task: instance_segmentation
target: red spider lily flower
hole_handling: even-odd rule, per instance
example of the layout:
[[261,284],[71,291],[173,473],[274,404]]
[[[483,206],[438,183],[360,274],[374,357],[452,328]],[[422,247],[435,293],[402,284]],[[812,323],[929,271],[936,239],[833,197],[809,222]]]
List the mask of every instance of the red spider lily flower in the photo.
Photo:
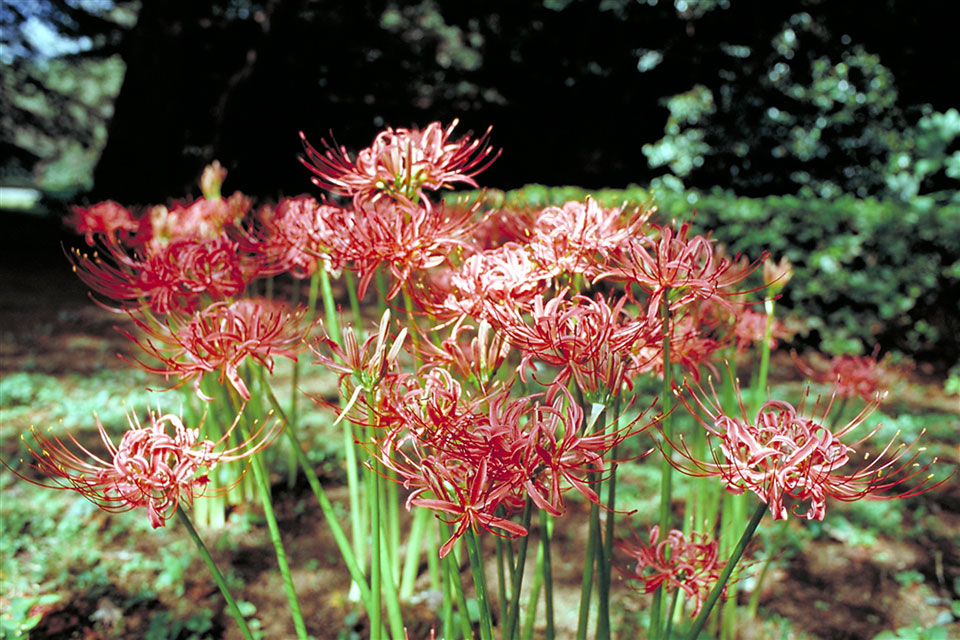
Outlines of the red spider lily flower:
[[213,239],[237,223],[244,217],[251,207],[251,199],[237,191],[228,199],[219,198],[211,199],[201,198],[189,204],[176,204],[169,208],[164,205],[158,205],[149,210],[149,219],[152,230],[150,243],[157,249],[168,243],[183,240],[201,241]]
[[122,333],[135,342],[149,356],[158,360],[160,364],[151,365],[135,359],[135,364],[149,372],[179,378],[179,385],[192,380],[199,398],[210,400],[201,390],[200,385],[205,374],[218,371],[220,383],[227,381],[242,398],[249,400],[250,394],[238,370],[244,359],[250,358],[272,371],[275,355],[295,360],[308,329],[301,326],[306,310],[303,306],[291,311],[282,303],[263,300],[242,299],[232,303],[222,302],[214,303],[190,317],[172,313],[163,324],[154,322],[144,313],[128,312],[131,318],[148,336],[142,339],[121,328]]
[[435,498],[426,498],[416,497],[409,501],[411,505],[424,507],[457,516],[447,523],[458,525],[450,538],[441,547],[438,555],[442,558],[448,554],[457,540],[471,527],[475,531],[497,528],[514,537],[527,535],[527,529],[507,519],[493,515],[497,502],[489,487],[487,469],[487,458],[482,458],[474,472],[469,487],[463,488],[444,479],[446,469],[424,464],[425,469],[433,473],[425,473],[428,485]]
[[288,272],[295,278],[302,279],[310,277],[322,261],[328,271],[338,272],[343,266],[328,249],[335,244],[333,238],[335,234],[331,225],[341,211],[338,207],[319,202],[313,198],[305,195],[294,198],[285,198],[274,207],[263,207],[257,214],[258,227],[252,232],[251,249],[257,252],[261,258],[261,274],[272,275]]
[[641,238],[630,243],[628,249],[618,259],[619,265],[600,274],[597,279],[609,277],[634,283],[649,293],[648,312],[651,316],[658,314],[662,296],[669,294],[670,309],[678,309],[696,300],[711,300],[722,305],[731,305],[727,298],[745,293],[732,290],[733,286],[742,281],[766,259],[766,253],[753,263],[741,263],[721,256],[708,237],[699,235],[689,238],[690,224],[685,221],[677,232],[671,226],[654,226],[660,239]]
[[[397,387],[397,361],[408,331],[404,327],[395,338],[391,338],[390,331],[391,317],[389,309],[383,313],[376,333],[369,336],[361,346],[354,330],[343,331],[342,346],[325,334],[310,348],[317,359],[312,363],[324,366],[338,375],[338,386],[343,396],[350,398],[340,417],[346,416],[357,401],[361,402],[361,407],[365,407],[362,391],[371,392],[387,378],[389,384],[383,385],[389,388]],[[330,351],[329,355],[321,351],[321,346]],[[388,348],[388,343],[392,339],[392,345]],[[323,401],[315,397],[318,402]]]
[[388,128],[377,135],[371,146],[359,152],[355,161],[343,146],[335,148],[324,140],[325,151],[320,152],[307,142],[305,135],[300,133],[307,157],[299,159],[316,176],[311,180],[319,187],[344,195],[353,196],[356,202],[377,198],[380,193],[411,199],[423,197],[423,189],[436,190],[457,183],[478,187],[472,177],[483,171],[500,155],[486,144],[490,129],[480,138],[471,141],[469,136],[453,142],[449,138],[459,121],[455,120],[445,130],[439,122],[433,122],[424,129]]
[[[535,262],[527,247],[514,243],[508,243],[500,247],[473,254],[466,258],[459,268],[451,272],[444,286],[439,287],[433,286],[429,292],[421,291],[418,299],[424,307],[434,315],[441,318],[455,318],[467,315],[479,319],[487,318],[485,308],[492,305],[503,305],[509,308],[529,309],[535,296],[543,292],[549,284],[553,275]],[[437,302],[423,301],[423,293],[429,293]]]
[[[735,322],[734,327],[734,335],[736,339],[736,349],[739,354],[745,352],[755,343],[762,344],[765,338],[768,318],[767,314],[754,311],[750,308],[745,308]],[[779,340],[789,338],[791,334],[783,323],[774,317],[772,321],[771,332],[769,347],[771,351],[775,349]]]
[[864,356],[842,355],[833,357],[829,362],[811,358],[808,363],[796,358],[795,359],[802,372],[816,382],[824,384],[833,384],[836,389],[836,394],[842,398],[860,397],[868,402],[877,395],[880,390],[889,387],[896,375],[893,369],[882,360],[878,361],[876,357],[879,347],[872,356]]
[[133,236],[141,235],[142,229],[141,222],[135,218],[131,212],[114,201],[104,201],[96,204],[88,208],[74,207],[72,215],[67,221],[79,234],[83,234],[88,245],[95,246],[95,234],[99,234],[125,242]]
[[[449,366],[464,379],[470,381],[480,389],[486,388],[496,372],[509,355],[510,347],[502,333],[493,331],[488,323],[482,319],[475,327],[465,324],[466,316],[461,316],[452,327],[450,335],[437,346],[425,339],[420,341],[422,360],[434,365]],[[476,334],[467,342],[463,336],[474,332]]]
[[[631,351],[656,342],[655,327],[644,319],[635,319],[625,311],[626,297],[621,297],[612,307],[602,295],[594,299],[583,296],[566,297],[566,289],[546,302],[543,295],[534,296],[529,323],[517,308],[504,305],[487,304],[486,313],[492,326],[504,334],[511,345],[523,353],[519,369],[521,379],[526,380],[526,370],[537,360],[562,369],[556,381],[566,381],[572,375],[581,389],[593,389],[599,387],[590,377],[608,368],[610,358],[626,358]],[[606,391],[614,391],[620,387],[615,386]]]
[[359,274],[358,295],[363,297],[380,263],[387,264],[395,278],[395,283],[386,297],[392,299],[410,279],[411,272],[439,266],[447,261],[451,253],[466,247],[471,229],[478,223],[473,220],[481,202],[467,205],[463,203],[434,205],[428,200],[416,203],[404,198],[363,203],[350,209],[333,207],[323,210],[327,217],[324,235],[315,238],[316,242],[304,249],[320,258],[327,258],[336,266],[349,264]]
[[[836,395],[831,398],[820,417],[803,418],[806,396],[797,409],[785,401],[768,400],[751,421],[740,401],[741,417],[723,415],[715,390],[713,402],[690,391],[688,396],[680,394],[681,403],[705,426],[709,438],[719,442],[719,453],[714,449],[714,461],[696,460],[682,443],[669,443],[690,463],[670,462],[681,472],[696,476],[716,476],[722,478],[732,493],[753,492],[768,506],[775,520],[788,518],[787,497],[797,500],[792,510],[796,517],[823,520],[827,495],[843,501],[852,501],[867,497],[885,499],[918,495],[942,483],[927,486],[933,475],[926,475],[915,488],[897,489],[903,484],[924,475],[932,463],[914,464],[921,450],[905,459],[915,444],[896,444],[897,436],[885,445],[879,455],[864,454],[863,462],[851,470],[845,470],[857,448],[875,434],[880,425],[857,441],[847,444],[841,440],[866,421],[880,403],[882,396],[878,396],[853,419],[835,431],[824,425]],[[819,409],[819,398],[812,412],[815,417]],[[800,511],[805,503],[808,510],[801,516]]]
[[[207,495],[208,479],[207,473],[218,465],[245,459],[266,447],[282,429],[278,421],[267,427],[264,422],[249,440],[233,447],[222,448],[229,440],[241,415],[217,442],[200,439],[200,428],[187,428],[178,416],[171,414],[160,415],[149,413],[149,426],[141,426],[136,416],[128,415],[129,428],[116,446],[97,417],[97,428],[108,454],[102,457],[89,451],[68,432],[66,442],[51,432],[49,436],[31,428],[37,448],[27,446],[34,459],[31,466],[45,475],[53,484],[31,479],[14,470],[20,478],[47,488],[75,490],[105,511],[122,512],[142,507],[146,508],[149,520],[154,529],[163,526],[182,502],[190,505],[195,497]],[[220,488],[217,493],[226,492],[230,488]]]
[[618,251],[640,232],[642,226],[652,214],[652,210],[637,209],[632,215],[625,216],[621,208],[603,208],[594,200],[588,196],[585,202],[570,201],[559,207],[547,207],[541,211],[536,221],[530,245],[535,261],[556,272],[579,273],[592,276],[602,272],[601,266],[609,256]]
[[222,234],[208,241],[179,240],[156,249],[148,247],[129,253],[115,242],[102,246],[104,253],[95,252],[91,255],[76,250],[70,255],[74,270],[83,282],[97,293],[124,306],[147,307],[158,314],[178,311],[191,312],[207,299],[221,300],[239,295],[256,276],[258,267],[256,261],[241,252],[239,243]]
[[[636,562],[635,570],[627,576],[643,582],[644,592],[650,594],[662,586],[668,592],[680,589],[694,602],[693,618],[698,615],[704,600],[717,581],[726,563],[718,561],[718,541],[709,539],[705,534],[693,533],[688,541],[681,531],[673,529],[663,540],[659,540],[659,526],[653,526],[650,532],[648,543],[637,542],[619,542],[617,546]],[[727,593],[725,584],[722,598]]]

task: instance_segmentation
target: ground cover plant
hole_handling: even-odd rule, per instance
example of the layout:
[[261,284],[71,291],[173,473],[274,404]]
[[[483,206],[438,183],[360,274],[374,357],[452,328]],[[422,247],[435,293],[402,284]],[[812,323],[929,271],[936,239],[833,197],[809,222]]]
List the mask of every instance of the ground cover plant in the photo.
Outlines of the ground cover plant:
[[[298,522],[273,485],[278,476],[316,501],[346,601],[355,603],[354,617],[337,628],[346,637],[633,637],[742,637],[758,609],[762,583],[786,548],[801,556],[819,526],[852,546],[868,544],[871,531],[895,520],[898,511],[861,510],[861,499],[910,501],[951,488],[951,469],[919,440],[928,421],[905,413],[885,422],[878,414],[891,406],[884,390],[906,374],[888,359],[852,355],[774,358],[774,366],[795,368],[811,383],[771,386],[771,352],[792,330],[777,317],[778,298],[797,281],[789,258],[733,255],[683,217],[664,217],[650,198],[614,205],[589,196],[538,207],[488,200],[484,192],[439,198],[453,184],[477,188],[476,176],[497,157],[486,136],[455,138],[453,125],[432,124],[422,130],[387,129],[356,156],[333,144],[304,145],[303,163],[331,199],[300,196],[257,208],[242,193],[220,194],[226,171],[214,164],[204,172],[199,200],[135,212],[111,201],[76,209],[73,223],[91,248],[70,253],[75,270],[99,303],[123,317],[121,332],[134,346],[125,360],[153,376],[152,388],[178,387],[129,410],[125,432],[91,415],[99,444],[58,429],[31,429],[12,473],[34,484],[78,492],[108,513],[134,511],[146,516],[131,536],[114,533],[132,546],[179,521],[212,575],[231,621],[169,608],[146,623],[160,637],[199,637],[223,631],[245,637],[324,636],[307,611],[308,575],[329,575],[319,564],[294,564],[286,526]],[[204,540],[229,525],[235,512],[255,512],[273,550],[274,591],[283,595],[290,625],[271,633],[251,602],[234,596],[240,584]],[[160,563],[176,600],[200,583],[174,555],[140,556],[134,564]],[[10,634],[39,625],[51,598],[40,592],[11,604]],[[5,378],[5,395],[23,406],[45,393],[49,380]],[[92,508],[68,519],[72,537],[104,523]],[[909,567],[892,570],[899,585],[925,584],[924,574]],[[553,577],[571,573],[581,578],[572,598]],[[99,572],[89,582],[108,593],[109,579]],[[309,412],[326,416],[319,440]],[[41,556],[50,550],[17,548],[14,554]],[[156,591],[123,596],[159,600]],[[53,513],[45,534],[59,536]],[[329,494],[344,485],[342,500]]]

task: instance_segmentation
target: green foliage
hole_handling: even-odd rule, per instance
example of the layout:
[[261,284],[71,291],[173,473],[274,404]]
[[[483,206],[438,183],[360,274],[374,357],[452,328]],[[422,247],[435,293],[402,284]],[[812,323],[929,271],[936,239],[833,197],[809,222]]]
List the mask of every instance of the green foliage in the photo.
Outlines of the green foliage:
[[35,596],[21,596],[11,598],[0,617],[0,640],[5,640],[19,638],[26,638],[28,632],[39,624],[42,618],[41,614],[34,613],[36,607],[54,604],[61,600],[61,596],[54,594],[47,594]]
[[918,623],[910,627],[905,627],[892,631],[885,631],[875,636],[873,640],[946,640],[950,637],[946,628],[940,626],[928,627],[921,627]]
[[[778,307],[803,318],[806,326],[805,342],[829,353],[868,353],[877,342],[922,358],[934,358],[950,364],[960,357],[960,204],[942,195],[913,198],[909,203],[888,199],[842,197],[829,199],[782,196],[746,199],[721,190],[706,193],[683,189],[678,180],[665,177],[652,184],[661,221],[692,219],[698,232],[708,233],[731,251],[756,259],[766,250],[775,260],[785,255],[794,264],[794,277],[784,290]],[[505,203],[542,206],[585,197],[590,192],[573,187],[548,188],[540,185],[529,185],[505,195]],[[609,206],[650,200],[650,191],[641,187],[593,192],[594,197]]]

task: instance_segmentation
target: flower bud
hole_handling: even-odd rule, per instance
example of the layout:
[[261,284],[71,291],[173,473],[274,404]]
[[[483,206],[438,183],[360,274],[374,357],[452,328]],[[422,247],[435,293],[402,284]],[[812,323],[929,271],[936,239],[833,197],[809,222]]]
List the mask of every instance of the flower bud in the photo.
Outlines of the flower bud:
[[785,286],[793,276],[793,266],[786,256],[782,256],[779,263],[774,263],[769,257],[763,264],[763,278],[771,296],[778,294]]

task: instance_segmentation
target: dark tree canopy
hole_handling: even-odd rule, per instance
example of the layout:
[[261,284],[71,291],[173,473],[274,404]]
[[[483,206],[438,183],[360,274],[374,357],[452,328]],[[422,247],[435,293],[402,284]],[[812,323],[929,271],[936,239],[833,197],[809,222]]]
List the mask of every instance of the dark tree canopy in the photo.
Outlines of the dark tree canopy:
[[[231,0],[143,2],[133,29],[126,30],[77,0],[46,0],[46,21],[65,31],[93,35],[87,57],[121,52],[126,70],[90,197],[149,203],[186,193],[206,163],[218,158],[231,172],[226,186],[268,196],[311,189],[297,161],[300,129],[316,142],[332,133],[351,150],[363,147],[383,125],[408,126],[460,118],[462,132],[494,126],[493,141],[505,151],[482,183],[504,188],[535,182],[599,187],[643,183],[666,171],[680,176],[688,186],[733,188],[744,194],[811,192],[899,195],[953,187],[960,174],[960,119],[954,78],[960,75],[960,59],[951,52],[944,2],[794,0],[776,3],[753,0],[546,0],[540,2],[442,1]],[[14,2],[5,22],[28,19]]]

